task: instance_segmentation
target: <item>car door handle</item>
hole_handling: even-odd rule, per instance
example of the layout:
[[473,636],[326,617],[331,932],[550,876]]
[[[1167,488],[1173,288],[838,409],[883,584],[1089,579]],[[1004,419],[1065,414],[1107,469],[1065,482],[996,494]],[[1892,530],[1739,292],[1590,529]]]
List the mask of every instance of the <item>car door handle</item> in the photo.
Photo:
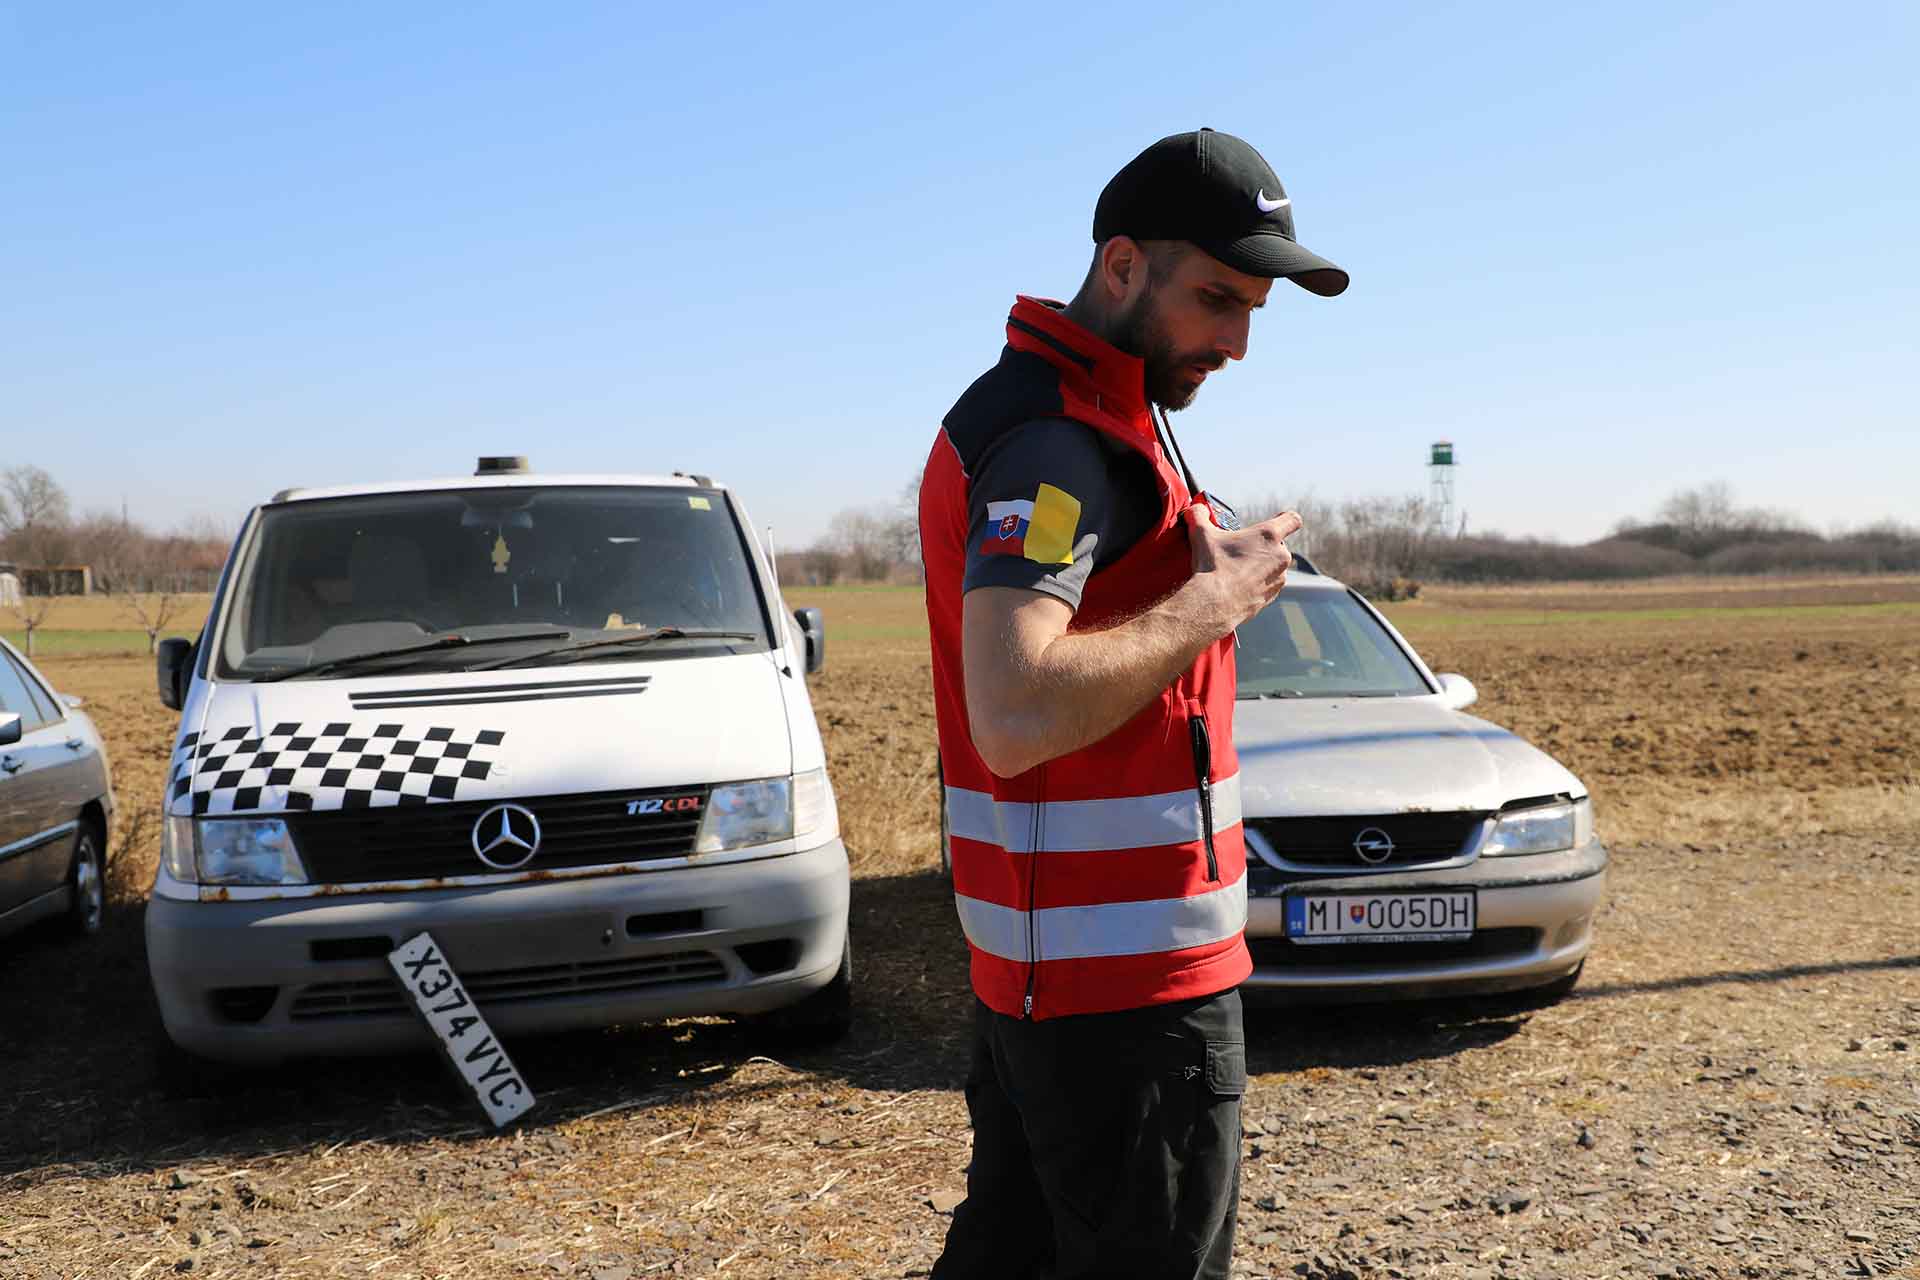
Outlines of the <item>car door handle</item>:
[[84,749],[87,744],[84,739],[76,737],[65,741],[64,746],[71,751],[80,751]]
[[24,765],[24,760],[12,755],[0,757],[0,769],[10,774],[18,772]]

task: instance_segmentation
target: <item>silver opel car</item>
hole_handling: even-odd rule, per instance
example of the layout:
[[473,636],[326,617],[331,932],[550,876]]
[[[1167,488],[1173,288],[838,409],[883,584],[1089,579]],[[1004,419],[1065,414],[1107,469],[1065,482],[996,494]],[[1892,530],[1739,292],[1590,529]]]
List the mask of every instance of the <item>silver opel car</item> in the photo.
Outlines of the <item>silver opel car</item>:
[[1608,854],[1596,834],[1587,787],[1557,761],[1503,728],[1463,712],[1478,694],[1463,675],[1434,675],[1388,621],[1359,594],[1300,559],[1277,600],[1239,629],[1235,739],[1240,759],[1239,799],[1247,849],[1249,908],[1247,939],[1255,965],[1246,993],[1284,998],[1385,999],[1530,990],[1545,1000],[1565,995],[1579,979],[1604,891]]

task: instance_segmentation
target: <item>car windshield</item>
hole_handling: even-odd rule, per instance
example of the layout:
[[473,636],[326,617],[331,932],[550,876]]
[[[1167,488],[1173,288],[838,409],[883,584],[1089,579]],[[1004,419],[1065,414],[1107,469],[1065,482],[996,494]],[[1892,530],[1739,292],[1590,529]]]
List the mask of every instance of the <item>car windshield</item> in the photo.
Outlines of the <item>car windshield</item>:
[[[723,494],[709,488],[555,486],[429,491],[292,502],[264,507],[235,587],[218,650],[219,673],[227,678],[312,678],[503,664],[525,655],[528,664],[668,658],[768,648],[766,619],[741,531]],[[657,642],[638,647],[598,642],[662,632]]]
[[1283,591],[1276,600],[1237,630],[1238,696],[1242,698],[1369,697],[1419,696],[1434,692],[1392,638],[1366,608],[1346,592],[1323,590]]

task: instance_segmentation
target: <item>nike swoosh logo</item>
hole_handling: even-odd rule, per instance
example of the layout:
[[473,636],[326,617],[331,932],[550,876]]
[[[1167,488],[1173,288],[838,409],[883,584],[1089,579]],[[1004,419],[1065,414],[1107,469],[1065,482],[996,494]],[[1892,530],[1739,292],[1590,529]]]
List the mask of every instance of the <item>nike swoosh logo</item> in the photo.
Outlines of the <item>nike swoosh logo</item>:
[[1278,200],[1269,200],[1264,193],[1264,189],[1260,189],[1256,196],[1256,206],[1263,213],[1270,213],[1280,209],[1290,204],[1290,198],[1284,197]]

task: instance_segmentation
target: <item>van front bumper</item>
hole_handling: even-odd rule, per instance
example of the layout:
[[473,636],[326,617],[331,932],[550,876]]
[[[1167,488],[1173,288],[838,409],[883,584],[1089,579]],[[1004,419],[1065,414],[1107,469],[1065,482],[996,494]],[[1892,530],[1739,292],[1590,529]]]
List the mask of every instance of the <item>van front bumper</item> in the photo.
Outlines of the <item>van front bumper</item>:
[[696,1015],[765,1013],[792,1004],[829,984],[841,969],[848,917],[849,871],[845,846],[838,839],[811,850],[762,860],[509,884],[251,901],[200,902],[154,897],[147,906],[146,931],[151,977],[167,1032],[180,1047],[215,1060],[259,1063],[295,1057],[429,1048],[434,1043],[387,964],[386,952],[421,931],[430,931],[497,1033],[512,1036]]

